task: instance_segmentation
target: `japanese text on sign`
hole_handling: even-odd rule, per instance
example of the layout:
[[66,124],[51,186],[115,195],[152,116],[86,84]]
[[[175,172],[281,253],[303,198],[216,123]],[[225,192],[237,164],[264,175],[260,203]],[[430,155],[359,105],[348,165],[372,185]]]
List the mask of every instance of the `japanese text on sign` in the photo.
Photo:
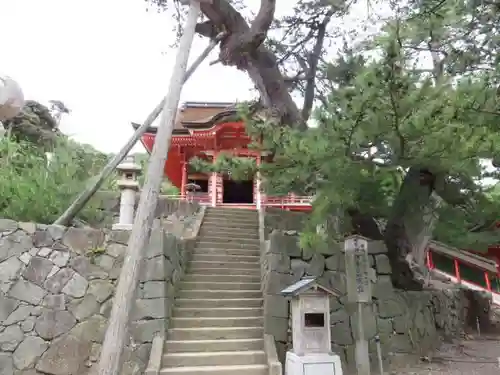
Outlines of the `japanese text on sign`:
[[346,243],[346,266],[347,280],[348,300],[352,302],[371,302],[371,287],[369,273],[369,261],[367,245],[367,241],[359,238],[351,238],[349,242]]

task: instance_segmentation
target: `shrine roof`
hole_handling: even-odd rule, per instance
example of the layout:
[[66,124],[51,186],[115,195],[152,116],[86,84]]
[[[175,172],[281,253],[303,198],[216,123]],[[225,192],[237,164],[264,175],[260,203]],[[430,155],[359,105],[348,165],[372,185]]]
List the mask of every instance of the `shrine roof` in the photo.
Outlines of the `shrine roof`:
[[[208,129],[219,123],[224,122],[237,121],[240,119],[237,112],[236,103],[222,102],[186,102],[178,109],[173,134],[181,135],[184,134],[189,134],[189,130],[197,130]],[[147,133],[156,133],[158,127],[151,127],[147,129]],[[132,126],[136,129],[141,126],[139,123],[132,123]]]

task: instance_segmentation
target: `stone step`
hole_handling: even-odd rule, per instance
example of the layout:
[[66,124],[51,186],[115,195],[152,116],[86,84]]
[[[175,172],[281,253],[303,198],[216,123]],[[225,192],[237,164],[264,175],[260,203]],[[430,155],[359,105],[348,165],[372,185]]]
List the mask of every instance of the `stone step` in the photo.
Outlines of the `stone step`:
[[193,274],[197,274],[220,275],[243,275],[260,276],[260,268],[256,267],[253,269],[231,268],[222,268],[224,267],[210,268],[190,267],[187,272]]
[[240,238],[259,239],[259,234],[258,230],[239,229],[235,229],[227,230],[224,228],[214,228],[210,226],[208,227],[202,227],[199,232],[199,236],[201,237],[205,236],[210,235],[217,237],[222,237],[233,238],[231,237]]
[[203,235],[199,237],[199,242],[203,241],[204,242],[218,242],[231,243],[235,243],[239,245],[246,244],[250,244],[259,246],[260,242],[258,238],[254,238],[242,237],[241,238],[223,235],[221,236],[216,236],[212,234],[208,235]]
[[196,366],[184,367],[164,368],[160,370],[160,375],[268,375],[269,370],[267,365],[237,365],[235,366]]
[[189,366],[216,366],[247,365],[253,365],[264,364],[266,361],[264,351],[261,350],[257,351],[232,351],[210,352],[167,353],[163,355],[163,365],[166,367]]
[[213,308],[230,307],[228,308],[237,307],[249,308],[254,307],[263,307],[263,298],[245,298],[223,299],[216,298],[212,299],[208,298],[199,299],[189,298],[175,298],[175,306],[183,308],[189,307],[190,308],[196,307],[199,308]]
[[259,339],[263,338],[263,327],[202,327],[204,328],[196,327],[194,328],[172,328],[168,330],[167,339],[176,341],[183,340],[204,340],[227,339]]
[[186,282],[230,282],[234,283],[249,282],[261,282],[261,275],[256,273],[252,275],[236,274],[216,274],[196,273],[192,272],[185,275],[182,280]]
[[229,219],[221,218],[217,218],[211,217],[205,219],[199,228],[208,229],[206,228],[222,231],[227,228],[237,229],[242,230],[258,231],[259,228],[257,220],[246,220],[227,218]]
[[208,227],[221,229],[224,228],[228,228],[245,229],[249,228],[251,229],[258,230],[259,226],[258,225],[258,220],[238,220],[228,219],[216,217],[205,217],[200,228],[204,228]]
[[255,210],[249,210],[236,208],[216,207],[211,207],[206,210],[206,214],[228,214],[226,215],[232,214],[235,216],[253,216],[258,217],[258,211],[254,209]]
[[263,311],[261,307],[245,308],[247,307],[235,307],[229,308],[225,307],[213,308],[200,308],[196,307],[186,308],[174,307],[173,312],[173,317],[187,317],[185,318],[194,317],[198,318],[225,317],[262,317]]
[[226,210],[222,209],[210,209],[206,210],[205,215],[209,216],[216,215],[222,216],[241,217],[258,218],[258,212],[256,211],[252,211],[236,209],[230,209]]
[[230,249],[212,248],[201,248],[193,250],[193,254],[203,254],[226,255],[234,255],[255,256],[260,257],[260,249],[234,249],[228,248]]
[[206,328],[211,327],[258,327],[263,326],[263,317],[205,317],[202,320],[198,317],[175,317],[170,320],[171,328],[191,328],[202,327]]
[[182,281],[180,285],[179,289],[183,291],[184,290],[197,290],[201,289],[210,290],[259,290],[260,292],[261,284],[258,282],[202,282],[204,281],[196,282],[186,282]]
[[259,258],[256,258],[253,262],[233,261],[227,259],[216,261],[204,261],[192,260],[188,265],[188,270],[193,270],[203,268],[201,269],[210,268],[229,268],[242,269],[259,270],[260,268]]
[[264,349],[264,343],[263,339],[233,339],[229,340],[189,340],[179,341],[167,340],[165,343],[165,353],[191,352],[200,352],[207,351],[211,352],[224,351],[260,350]]
[[219,262],[223,261],[236,262],[255,262],[260,263],[260,256],[256,255],[241,255],[219,254],[208,254],[203,251],[194,251],[192,255],[192,261],[200,261]]
[[188,298],[211,299],[219,299],[223,300],[225,299],[248,298],[259,298],[263,296],[260,290],[182,290],[178,292],[179,298]]
[[195,249],[215,248],[222,249],[244,249],[252,251],[260,249],[260,243],[256,242],[255,244],[251,243],[244,243],[225,241],[222,239],[218,239],[217,241],[211,240],[210,241],[200,238],[195,247]]

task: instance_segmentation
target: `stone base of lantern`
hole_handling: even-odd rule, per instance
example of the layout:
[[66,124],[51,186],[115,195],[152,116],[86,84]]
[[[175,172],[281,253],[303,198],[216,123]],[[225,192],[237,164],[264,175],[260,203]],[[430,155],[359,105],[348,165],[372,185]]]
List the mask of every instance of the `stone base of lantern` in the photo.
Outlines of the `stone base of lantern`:
[[133,226],[133,224],[123,224],[117,223],[112,225],[112,230],[118,230],[131,231]]
[[307,354],[300,356],[290,351],[286,352],[285,375],[342,375],[343,373],[341,365],[341,358],[337,355],[332,353],[326,354],[328,353]]

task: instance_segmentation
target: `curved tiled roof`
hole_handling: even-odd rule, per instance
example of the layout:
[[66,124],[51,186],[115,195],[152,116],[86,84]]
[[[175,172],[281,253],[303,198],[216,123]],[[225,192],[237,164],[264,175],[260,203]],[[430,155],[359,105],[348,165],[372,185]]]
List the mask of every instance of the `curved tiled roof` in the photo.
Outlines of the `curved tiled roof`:
[[[207,129],[223,121],[235,121],[239,119],[236,103],[204,102],[185,102],[178,110],[176,118],[176,122],[174,128],[174,134],[184,134],[188,133],[188,129]],[[156,127],[151,127],[146,131],[150,133],[156,133]],[[133,122],[132,126],[136,129],[141,125]]]

